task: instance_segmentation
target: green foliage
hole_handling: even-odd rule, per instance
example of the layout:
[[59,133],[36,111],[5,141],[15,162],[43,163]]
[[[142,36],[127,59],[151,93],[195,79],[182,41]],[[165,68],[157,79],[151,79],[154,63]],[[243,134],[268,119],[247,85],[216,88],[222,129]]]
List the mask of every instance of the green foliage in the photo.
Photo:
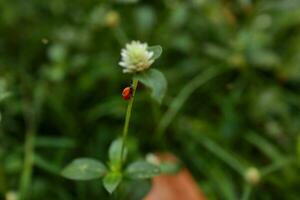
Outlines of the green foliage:
[[121,3],[135,3],[139,1],[137,0],[115,0],[116,2]]
[[[0,199],[4,199],[8,192],[25,193],[30,200],[42,200],[62,199],[67,200],[110,199],[109,194],[99,184],[100,180],[82,183],[67,181],[58,175],[65,164],[77,157],[105,158],[107,173],[111,173],[112,169],[108,153],[109,144],[122,133],[127,103],[121,97],[122,88],[130,85],[131,77],[122,73],[118,63],[120,59],[120,50],[127,42],[134,40],[161,45],[164,54],[147,70],[160,69],[168,81],[168,92],[155,86],[156,77],[143,87],[140,83],[136,96],[126,145],[128,149],[127,158],[120,171],[124,170],[133,161],[141,159],[145,153],[167,151],[174,153],[190,171],[208,199],[258,199],[282,199],[299,200],[299,185],[300,75],[300,4],[298,0],[236,0],[232,1],[198,0],[105,1],[59,0],[44,1],[32,0],[0,1],[0,155]],[[143,182],[147,189],[140,188],[122,174],[122,181],[118,188],[128,200],[136,187],[139,198],[147,193],[150,183]],[[251,185],[245,183],[244,174],[249,167],[256,167],[261,174],[259,184]],[[148,94],[148,88],[154,92],[156,100],[161,101],[161,105],[155,104]],[[24,152],[32,152],[27,157]]]
[[139,72],[136,76],[135,74],[135,79],[139,80],[141,82],[151,89],[151,97],[159,103],[161,103],[165,95],[167,88],[167,82],[164,75],[158,70],[154,69],[150,69],[144,72],[140,73]]
[[162,52],[162,47],[158,45],[154,46],[152,46],[148,47],[148,51],[154,52],[153,53],[153,59],[155,59],[155,60],[159,58],[161,56]]
[[297,151],[298,161],[300,164],[300,136],[298,136],[297,143]]
[[145,161],[137,161],[133,163],[132,163],[126,168],[125,173],[127,176],[133,179],[144,179],[151,178],[160,174],[160,169],[159,167],[149,163]]
[[[122,164],[125,160],[127,149],[125,146],[123,148],[123,143],[122,139],[116,139],[110,145],[108,153],[110,169],[108,171],[105,165],[101,162],[94,159],[86,158],[78,158],[73,161],[67,166],[62,170],[61,174],[63,177],[74,180],[79,180],[84,181],[89,180],[98,179],[103,177],[103,185],[106,190],[111,194],[115,191],[121,182],[124,175],[128,178],[135,179],[147,179],[151,178],[160,174],[160,169],[159,167],[144,161],[137,161],[132,163],[127,166],[126,170],[122,170]],[[36,163],[41,166],[50,171],[56,171],[53,167],[46,162],[41,159],[42,158],[37,157]],[[122,154],[122,147],[124,152],[126,153]],[[123,160],[121,159],[123,154]]]
[[122,161],[122,159],[125,160],[126,158],[127,150],[126,146],[124,150],[126,152],[123,154],[123,158],[121,158],[122,156],[122,149],[123,143],[122,139],[118,139],[114,141],[113,141],[109,149],[109,158],[110,164],[112,168],[116,168],[118,170],[120,169]]
[[105,188],[110,194],[113,193],[120,183],[121,183],[122,179],[122,174],[119,172],[111,172],[109,173],[105,176],[103,180],[103,184]]
[[179,164],[178,163],[164,162],[163,162],[159,165],[160,171],[163,175],[164,174],[174,175],[178,173],[179,172],[181,168]]
[[151,189],[152,185],[149,180],[142,179],[144,180],[139,179],[138,180],[130,181],[130,182],[126,184],[126,188],[125,188],[127,192],[126,193],[126,197],[127,199],[136,200],[140,200],[144,198],[149,192]]
[[72,162],[62,171],[62,175],[67,178],[75,180],[89,180],[96,179],[101,177],[105,174],[107,170],[104,164],[96,160],[88,158],[78,158]]

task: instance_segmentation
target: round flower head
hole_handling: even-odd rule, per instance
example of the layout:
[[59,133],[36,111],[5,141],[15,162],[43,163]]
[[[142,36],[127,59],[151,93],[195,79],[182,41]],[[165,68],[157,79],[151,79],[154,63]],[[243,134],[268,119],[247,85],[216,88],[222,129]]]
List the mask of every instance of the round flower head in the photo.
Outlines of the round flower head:
[[153,57],[154,53],[152,52],[147,50],[148,46],[148,44],[146,43],[142,43],[138,41],[132,41],[131,43],[127,44],[126,43],[126,48],[122,49],[121,52],[121,60],[119,63],[120,66],[124,68],[123,71],[125,73],[133,73],[143,71],[149,68],[154,61]]
[[261,175],[258,169],[254,167],[251,167],[247,169],[244,176],[245,176],[246,181],[251,184],[255,185],[255,184],[259,183],[260,179],[261,179]]

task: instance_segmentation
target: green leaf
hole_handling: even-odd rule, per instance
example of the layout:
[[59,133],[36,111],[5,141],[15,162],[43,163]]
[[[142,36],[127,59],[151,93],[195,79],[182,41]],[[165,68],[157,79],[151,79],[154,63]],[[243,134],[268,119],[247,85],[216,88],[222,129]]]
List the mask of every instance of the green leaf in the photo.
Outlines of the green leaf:
[[246,168],[243,162],[240,161],[237,156],[232,153],[228,151],[220,145],[216,143],[211,139],[207,137],[202,137],[198,139],[201,144],[209,151],[217,157],[223,161],[233,169],[243,176],[246,169]]
[[154,69],[150,69],[146,71],[145,72],[139,73],[134,77],[151,89],[152,93],[151,94],[152,98],[156,100],[159,103],[161,103],[165,95],[167,88],[167,82],[165,76],[158,70]]
[[274,163],[282,158],[283,158],[279,150],[274,144],[270,142],[265,138],[259,134],[252,132],[254,133],[250,133],[246,134],[246,139],[251,143],[257,147],[261,152],[270,158]]
[[154,176],[156,176],[160,174],[160,169],[159,167],[144,161],[136,161],[138,162],[131,163],[127,168],[125,172],[127,176],[133,179],[145,179],[150,178]]
[[43,157],[36,154],[34,154],[34,162],[36,167],[41,169],[45,171],[53,174],[56,175],[61,172],[60,171],[61,169],[54,163],[47,159],[43,158]]
[[125,197],[124,199],[137,200],[142,200],[150,191],[152,187],[150,180],[144,179],[143,180],[139,179],[137,180],[129,180],[129,181],[124,183],[124,187]]
[[162,174],[174,174],[178,173],[181,168],[179,164],[175,163],[167,162],[163,162],[165,163],[161,163],[160,166],[160,170]]
[[122,179],[122,174],[119,172],[111,172],[109,173],[105,176],[103,180],[103,184],[105,188],[110,194],[114,192],[114,191],[118,186],[120,183]]
[[[109,154],[110,164],[111,164],[113,168],[118,168],[122,162],[121,158],[122,148],[123,142],[121,138],[114,140],[111,145],[109,149]],[[127,153],[127,149],[125,146],[124,151],[123,160],[127,159],[126,158]]]
[[162,47],[158,45],[154,46],[152,46],[148,47],[148,51],[152,51],[154,53],[153,58],[153,59],[157,59],[161,56],[162,52]]
[[35,145],[36,147],[47,148],[71,148],[75,146],[75,143],[73,139],[64,137],[52,137],[44,136],[40,136],[36,138]]
[[93,159],[87,158],[80,158],[76,159],[72,162],[66,167],[64,169],[61,174],[66,178],[74,180],[89,180],[99,178],[103,176],[106,172],[107,170],[104,164],[103,164],[99,161]]
[[5,93],[1,93],[0,96],[0,101],[1,101],[9,97],[10,95],[11,97],[11,93],[7,92],[3,92]]

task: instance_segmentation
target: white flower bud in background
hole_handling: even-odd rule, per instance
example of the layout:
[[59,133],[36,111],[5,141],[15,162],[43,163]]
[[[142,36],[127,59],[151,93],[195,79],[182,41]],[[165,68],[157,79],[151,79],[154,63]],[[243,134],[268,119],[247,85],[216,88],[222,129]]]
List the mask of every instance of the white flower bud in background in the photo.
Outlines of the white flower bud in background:
[[254,167],[251,167],[247,169],[244,176],[245,176],[245,179],[249,184],[254,185],[258,184],[260,182],[261,176],[261,175],[258,169]]
[[10,191],[6,193],[5,196],[5,200],[18,200],[18,196],[16,192],[12,191]]
[[106,14],[105,19],[105,24],[109,27],[113,28],[119,25],[120,19],[119,13],[113,10],[111,10]]
[[147,69],[152,65],[154,61],[153,57],[154,53],[148,50],[148,44],[146,43],[142,43],[138,41],[132,41],[131,43],[127,44],[126,43],[126,48],[122,49],[121,52],[121,60],[119,63],[120,66],[124,68],[123,71],[125,73],[132,73],[139,72],[143,71]]
[[154,165],[159,166],[161,163],[159,159],[155,154],[150,153],[146,155],[146,161]]
[[42,38],[41,41],[44,45],[48,44],[49,42],[50,41],[46,38]]

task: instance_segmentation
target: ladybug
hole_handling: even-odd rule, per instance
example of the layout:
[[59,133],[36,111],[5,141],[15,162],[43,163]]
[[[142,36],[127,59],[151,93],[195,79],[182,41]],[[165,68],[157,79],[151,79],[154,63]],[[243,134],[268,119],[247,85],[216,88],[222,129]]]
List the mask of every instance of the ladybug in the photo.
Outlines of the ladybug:
[[123,89],[122,96],[124,100],[130,100],[130,99],[132,96],[133,92],[133,88],[130,86],[131,87],[126,87]]

